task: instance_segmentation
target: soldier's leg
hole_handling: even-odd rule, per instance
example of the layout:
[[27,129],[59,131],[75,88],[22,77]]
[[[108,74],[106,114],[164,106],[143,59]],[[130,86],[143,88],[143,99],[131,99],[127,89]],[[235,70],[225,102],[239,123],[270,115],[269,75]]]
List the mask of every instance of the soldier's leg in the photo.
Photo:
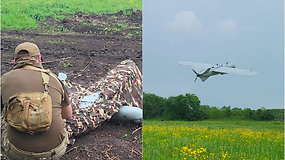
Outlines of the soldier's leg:
[[7,136],[7,123],[4,119],[2,114],[1,119],[1,159],[3,159],[7,158],[7,153],[9,150]]
[[103,95],[105,99],[109,99],[111,100],[120,102],[122,105],[133,106],[142,108],[142,99],[143,95],[142,90],[142,76],[140,71],[136,65],[132,60],[125,60],[120,63],[117,67],[108,72],[107,76],[103,78],[99,81],[93,85],[91,85],[86,89],[93,92],[101,92]]
[[106,99],[111,99],[115,101],[119,101],[123,105],[115,115],[114,113],[113,119],[127,121],[134,121],[138,123],[142,121],[142,76],[140,71],[132,60],[126,60],[121,62],[118,66],[109,72],[106,77],[102,79],[94,85],[92,85],[87,89],[94,92],[97,91],[102,91],[102,92]]
[[5,122],[3,115],[1,118],[1,153],[2,151],[1,155],[1,159],[14,160],[21,160],[24,158],[18,155],[13,153],[10,148],[10,143],[7,137],[7,125],[8,125],[6,121]]

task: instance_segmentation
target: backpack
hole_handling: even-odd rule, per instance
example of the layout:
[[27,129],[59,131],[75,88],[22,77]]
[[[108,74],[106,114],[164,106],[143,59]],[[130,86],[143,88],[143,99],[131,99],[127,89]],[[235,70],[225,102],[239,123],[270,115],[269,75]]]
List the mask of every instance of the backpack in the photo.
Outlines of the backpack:
[[13,95],[7,100],[9,101],[4,102],[5,111],[5,118],[9,125],[18,130],[32,135],[35,133],[41,132],[48,131],[51,125],[52,117],[52,101],[51,97],[48,93],[49,75],[54,76],[49,70],[40,69],[32,66],[26,66],[22,68],[29,69],[39,71],[41,72],[44,88],[44,92],[20,92]]

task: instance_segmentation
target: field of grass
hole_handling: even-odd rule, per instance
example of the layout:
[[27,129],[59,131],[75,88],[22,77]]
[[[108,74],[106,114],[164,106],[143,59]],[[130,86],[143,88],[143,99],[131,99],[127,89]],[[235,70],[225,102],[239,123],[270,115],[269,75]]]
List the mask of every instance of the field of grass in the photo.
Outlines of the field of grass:
[[142,10],[142,0],[91,0],[93,1],[87,0],[28,0],[1,0],[1,30],[10,29],[19,29],[38,28],[38,21],[44,21],[48,17],[58,18],[62,18],[68,13],[84,12],[85,13],[115,13],[122,10],[126,16],[131,13],[127,9]]
[[155,121],[143,120],[143,159],[148,160],[175,160],[198,159],[221,160],[225,159],[244,160],[279,160],[284,159],[284,122],[269,122],[247,121],[202,121],[196,122],[174,121]]

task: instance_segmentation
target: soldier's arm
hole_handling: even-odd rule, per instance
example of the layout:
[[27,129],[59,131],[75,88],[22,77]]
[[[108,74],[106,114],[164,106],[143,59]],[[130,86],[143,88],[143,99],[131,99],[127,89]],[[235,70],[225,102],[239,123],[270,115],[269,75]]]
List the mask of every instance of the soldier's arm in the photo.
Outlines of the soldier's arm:
[[66,88],[62,82],[61,80],[60,82],[64,91],[62,99],[62,104],[61,102],[62,108],[61,115],[63,119],[68,119],[72,118],[72,108],[71,104],[69,100],[69,95]]
[[61,114],[63,119],[70,119],[72,116],[72,108],[70,104],[67,106],[62,107],[62,109]]

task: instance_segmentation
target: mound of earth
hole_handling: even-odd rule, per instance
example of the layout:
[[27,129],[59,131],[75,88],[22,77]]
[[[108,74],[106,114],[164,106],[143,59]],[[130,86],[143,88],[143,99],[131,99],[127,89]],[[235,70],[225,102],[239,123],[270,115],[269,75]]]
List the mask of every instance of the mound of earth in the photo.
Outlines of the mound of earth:
[[[115,14],[88,14],[80,12],[72,15],[66,15],[66,18],[60,19],[54,19],[48,16],[46,21],[39,21],[40,28],[31,30],[6,30],[1,32],[1,75],[12,69],[13,52],[16,46],[21,43],[27,41],[32,42],[37,44],[44,59],[43,64],[44,68],[48,68],[56,74],[60,72],[66,73],[69,80],[81,84],[86,87],[95,82],[105,75],[109,70],[113,68],[125,59],[133,59],[142,72],[142,12],[129,10],[128,12],[119,12]],[[100,127],[78,138],[74,145],[68,148],[68,153],[61,159],[142,159],[142,135],[141,124],[135,124],[127,122],[122,123],[112,122],[104,122]]]

